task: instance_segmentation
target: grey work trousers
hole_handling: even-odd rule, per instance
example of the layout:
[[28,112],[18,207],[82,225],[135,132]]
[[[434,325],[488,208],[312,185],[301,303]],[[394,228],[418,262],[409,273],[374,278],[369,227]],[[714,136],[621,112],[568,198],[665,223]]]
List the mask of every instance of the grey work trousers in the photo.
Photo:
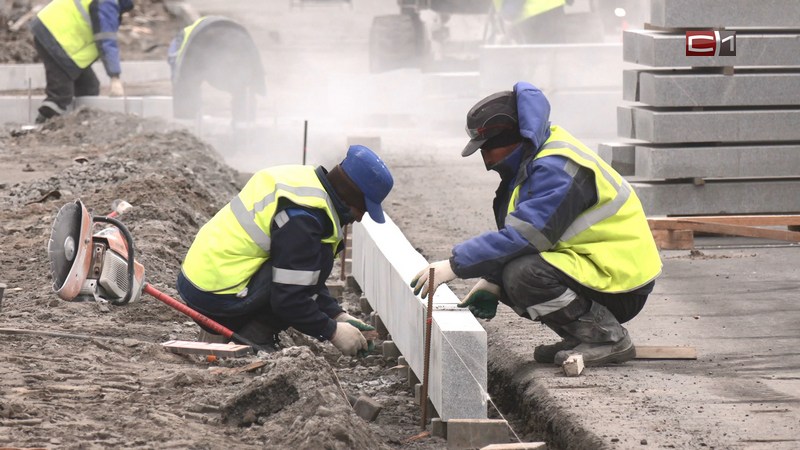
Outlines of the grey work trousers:
[[[566,323],[588,311],[592,301],[605,306],[621,324],[629,321],[641,311],[655,283],[653,281],[631,292],[619,293],[603,293],[584,286],[547,262],[538,254],[521,256],[508,263],[503,269],[503,301],[523,317],[535,319],[534,315],[545,318],[552,317],[555,321]],[[539,310],[537,315],[530,312]]]

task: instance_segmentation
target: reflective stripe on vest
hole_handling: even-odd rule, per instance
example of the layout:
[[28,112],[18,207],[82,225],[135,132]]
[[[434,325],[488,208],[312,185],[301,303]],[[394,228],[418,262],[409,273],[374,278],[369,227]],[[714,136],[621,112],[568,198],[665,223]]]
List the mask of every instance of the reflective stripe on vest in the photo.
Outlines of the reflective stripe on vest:
[[50,31],[54,38],[67,54],[79,68],[83,69],[90,66],[98,57],[99,53],[96,45],[88,9],[93,0],[53,0],[36,15],[45,27]]
[[640,202],[628,182],[617,173],[593,152],[559,127],[552,126],[551,136],[534,158],[558,155],[594,172],[598,198],[597,203],[575,219],[556,242],[552,243],[536,228],[511,214],[516,208],[522,183],[520,181],[512,193],[505,222],[507,226],[517,231],[539,250],[544,259],[583,285],[602,292],[626,292],[647,284],[661,272],[661,261]]
[[[271,224],[275,218],[277,206],[281,198],[298,205],[324,210],[333,225],[332,234],[322,240],[322,244],[338,245],[341,239],[341,227],[330,198],[311,166],[280,166],[257,172],[237,196],[200,229],[184,261],[182,268],[184,275],[198,288],[207,292],[223,293],[236,293],[244,289],[252,276],[270,258]],[[277,282],[306,285],[312,282],[316,283],[313,272],[295,271],[273,272]]]

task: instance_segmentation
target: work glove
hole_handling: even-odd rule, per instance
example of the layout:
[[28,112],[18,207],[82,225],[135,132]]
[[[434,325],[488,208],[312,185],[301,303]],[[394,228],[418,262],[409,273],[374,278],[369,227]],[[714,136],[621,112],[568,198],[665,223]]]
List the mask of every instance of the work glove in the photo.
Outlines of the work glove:
[[453,280],[457,277],[451,267],[449,260],[442,260],[430,264],[413,278],[410,285],[413,289],[414,294],[425,298],[428,294],[430,287],[428,282],[430,269],[434,268],[434,281],[437,285],[433,287],[434,292],[439,285]]
[[110,77],[110,86],[109,97],[124,97],[124,90],[123,85],[121,80],[118,76],[116,77]]
[[364,351],[359,351],[357,356],[363,357],[370,353],[374,350],[374,339],[378,339],[378,334],[374,327],[352,316],[345,312],[344,312],[336,316],[335,320],[339,323],[347,323],[357,328],[367,340],[367,349]]
[[347,322],[337,322],[336,329],[330,341],[343,355],[350,356],[356,356],[359,352],[363,352],[367,351],[368,346],[366,338],[357,327]]
[[497,308],[501,294],[501,287],[484,279],[480,279],[467,295],[457,306],[461,308],[468,308],[476,318],[489,319],[495,317]]

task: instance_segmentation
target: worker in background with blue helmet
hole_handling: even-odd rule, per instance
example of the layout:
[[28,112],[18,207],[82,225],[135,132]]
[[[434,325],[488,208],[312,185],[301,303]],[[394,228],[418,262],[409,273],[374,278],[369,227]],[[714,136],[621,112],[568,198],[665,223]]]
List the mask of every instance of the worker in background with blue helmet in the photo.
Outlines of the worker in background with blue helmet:
[[55,116],[65,114],[75,96],[95,96],[99,94],[99,82],[91,65],[100,57],[110,81],[109,96],[124,97],[124,89],[120,77],[121,73],[120,54],[117,37],[123,13],[133,10],[133,0],[104,1],[100,0],[53,0],[37,14],[31,25],[36,51],[44,65],[46,78],[45,99],[39,108],[36,123],[42,123]]
[[179,294],[189,306],[255,343],[265,347],[275,346],[277,333],[290,327],[322,341],[329,341],[344,354],[352,356],[367,351],[371,345],[361,332],[375,329],[346,313],[324,284],[332,269],[335,255],[343,248],[343,226],[362,219],[366,212],[377,224],[385,221],[381,205],[393,186],[393,177],[384,162],[366,146],[353,145],[348,150],[345,158],[329,172],[323,166],[287,165],[267,168],[255,173],[242,190],[208,222],[199,231],[184,260],[177,284]]
[[199,19],[182,30],[172,41],[168,50],[168,62],[171,68],[171,76],[173,95],[173,117],[181,119],[193,119],[203,111],[203,84],[206,83],[213,88],[231,94],[231,114],[234,125],[254,120],[256,107],[256,95],[262,96],[266,94],[264,72],[259,51],[248,31],[240,24],[228,18],[219,16],[207,16]]

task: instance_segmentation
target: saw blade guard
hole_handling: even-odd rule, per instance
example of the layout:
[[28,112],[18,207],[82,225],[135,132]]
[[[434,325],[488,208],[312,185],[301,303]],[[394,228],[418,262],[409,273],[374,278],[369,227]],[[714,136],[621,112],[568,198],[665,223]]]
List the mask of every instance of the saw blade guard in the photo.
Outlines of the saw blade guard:
[[92,226],[92,218],[85,206],[79,199],[74,202],[64,205],[59,211],[55,219],[48,245],[48,255],[50,262],[54,291],[61,299],[69,301],[74,300],[80,292],[81,288],[89,273],[91,260],[90,250]]

